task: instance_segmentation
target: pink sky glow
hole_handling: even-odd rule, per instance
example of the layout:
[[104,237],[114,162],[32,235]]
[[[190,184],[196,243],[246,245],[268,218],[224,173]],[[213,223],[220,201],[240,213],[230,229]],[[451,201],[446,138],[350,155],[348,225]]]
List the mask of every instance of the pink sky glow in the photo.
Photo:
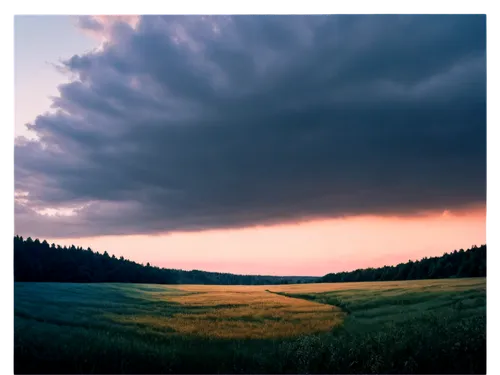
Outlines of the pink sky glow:
[[318,220],[300,223],[237,229],[210,230],[199,232],[179,232],[167,234],[148,235],[112,236],[73,239],[60,239],[48,241],[63,245],[73,244],[101,252],[107,251],[111,255],[122,256],[140,263],[146,263],[167,268],[189,269],[247,274],[284,275],[323,275],[330,272],[348,271],[358,268],[392,265],[429,256],[438,256],[453,250],[486,243],[486,209],[482,207],[459,211],[447,211],[416,216],[396,217],[363,216]]

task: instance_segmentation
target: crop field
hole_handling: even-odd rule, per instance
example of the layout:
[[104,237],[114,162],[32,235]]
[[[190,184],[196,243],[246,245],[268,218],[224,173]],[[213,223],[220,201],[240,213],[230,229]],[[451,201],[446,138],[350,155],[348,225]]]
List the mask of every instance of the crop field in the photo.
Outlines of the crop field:
[[15,283],[14,295],[15,315],[15,373],[486,373],[486,278],[414,281],[255,286],[156,285],[128,284]]

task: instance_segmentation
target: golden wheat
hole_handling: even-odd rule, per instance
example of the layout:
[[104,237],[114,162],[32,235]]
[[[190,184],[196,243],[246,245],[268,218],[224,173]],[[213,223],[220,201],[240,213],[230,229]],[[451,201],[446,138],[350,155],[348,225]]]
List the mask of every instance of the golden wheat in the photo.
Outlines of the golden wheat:
[[258,286],[188,285],[157,287],[141,291],[141,297],[146,301],[165,302],[165,308],[174,305],[181,308],[172,313],[157,311],[151,314],[147,313],[132,315],[117,314],[106,316],[116,322],[146,326],[167,334],[194,335],[222,338],[278,338],[327,331],[341,324],[345,317],[345,313],[337,307],[303,299],[284,296],[274,293],[307,294],[334,292],[340,297],[349,296],[351,302],[365,298],[367,294],[376,295],[383,292],[385,296],[403,294],[413,291],[446,291],[467,289],[473,286],[485,289],[484,279],[460,279],[451,283],[447,280],[426,280],[383,282],[304,284],[286,285]]
[[182,293],[156,292],[147,292],[150,299],[156,301],[163,300],[170,303],[179,304],[188,308],[193,306],[205,308],[187,313],[175,313],[170,316],[146,315],[109,315],[115,322],[130,323],[148,326],[157,330],[163,330],[167,333],[187,335],[197,335],[224,338],[274,338],[299,335],[316,332],[327,331],[342,323],[345,314],[339,308],[332,306],[270,293],[263,286],[212,286],[194,285],[186,286],[182,285],[175,288]]

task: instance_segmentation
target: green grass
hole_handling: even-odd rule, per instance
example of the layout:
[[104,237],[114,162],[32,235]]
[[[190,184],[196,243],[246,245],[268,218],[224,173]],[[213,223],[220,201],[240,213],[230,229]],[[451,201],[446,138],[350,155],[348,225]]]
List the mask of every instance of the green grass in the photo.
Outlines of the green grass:
[[397,282],[290,285],[272,286],[171,286],[124,284],[15,283],[15,351],[15,373],[486,373],[486,279],[478,278]]

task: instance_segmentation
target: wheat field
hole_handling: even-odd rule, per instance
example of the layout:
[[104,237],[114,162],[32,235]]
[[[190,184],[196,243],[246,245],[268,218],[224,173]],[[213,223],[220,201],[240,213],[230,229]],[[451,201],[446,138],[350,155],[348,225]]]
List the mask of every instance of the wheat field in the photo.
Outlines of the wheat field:
[[345,313],[339,307],[306,300],[288,297],[271,293],[262,287],[252,287],[238,286],[234,287],[212,286],[182,286],[175,289],[188,293],[170,293],[154,292],[146,293],[151,300],[181,306],[181,312],[160,316],[156,314],[126,315],[115,314],[107,316],[116,322],[138,324],[165,330],[169,332],[184,335],[196,335],[220,338],[276,338],[328,331],[342,323]]
[[375,373],[386,372],[421,373],[472,373],[484,373],[486,364],[486,278],[413,281],[253,286],[29,283],[15,283],[15,335],[15,372],[42,373],[334,373]]

